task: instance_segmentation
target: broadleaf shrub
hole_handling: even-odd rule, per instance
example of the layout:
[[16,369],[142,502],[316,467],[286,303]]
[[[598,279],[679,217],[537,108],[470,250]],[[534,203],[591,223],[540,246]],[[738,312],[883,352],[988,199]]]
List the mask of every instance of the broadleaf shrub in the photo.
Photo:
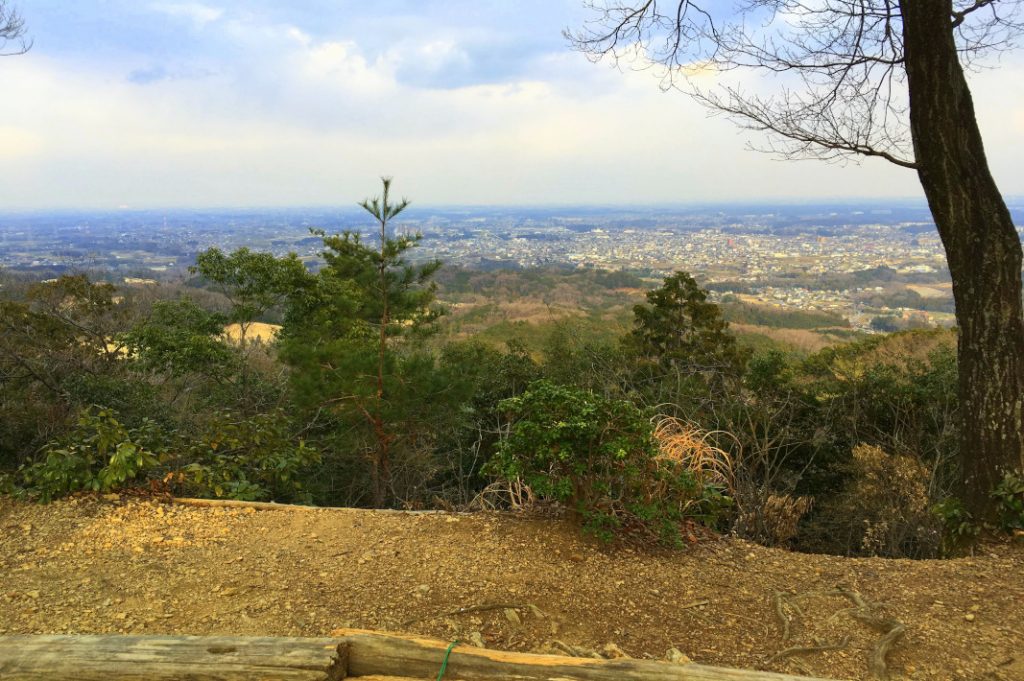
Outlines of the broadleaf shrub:
[[161,434],[154,423],[145,419],[140,427],[128,429],[118,419],[115,411],[101,407],[91,407],[81,412],[75,425],[67,435],[46,445],[43,450],[41,460],[22,467],[19,486],[23,495],[45,501],[77,491],[91,491],[106,492],[120,487],[160,464],[161,456],[152,446],[161,440]]
[[189,444],[183,464],[170,478],[179,483],[183,491],[190,494],[244,500],[264,500],[309,502],[310,498],[303,483],[310,468],[321,461],[319,451],[291,435],[287,417],[279,411],[243,418],[235,418],[227,412],[215,414],[204,431]]
[[1001,529],[1007,532],[1017,532],[1024,531],[1024,472],[1007,472],[992,493],[993,497],[996,499]]
[[679,461],[661,457],[648,417],[630,402],[606,398],[591,392],[542,380],[532,383],[522,395],[502,401],[499,406],[513,421],[509,431],[485,471],[507,480],[523,480],[538,498],[561,502],[576,513],[586,531],[605,541],[624,535],[669,545],[679,544],[686,521],[713,524],[730,501],[719,484],[700,484],[691,471]]
[[320,462],[320,452],[291,434],[287,417],[279,412],[236,418],[228,412],[214,413],[198,435],[171,437],[152,421],[146,419],[136,428],[125,427],[115,410],[94,406],[82,411],[70,432],[46,445],[37,461],[22,466],[18,472],[0,483],[19,496],[47,502],[78,491],[109,492],[150,481],[161,481],[177,494],[245,500],[310,501],[305,484],[314,465]]

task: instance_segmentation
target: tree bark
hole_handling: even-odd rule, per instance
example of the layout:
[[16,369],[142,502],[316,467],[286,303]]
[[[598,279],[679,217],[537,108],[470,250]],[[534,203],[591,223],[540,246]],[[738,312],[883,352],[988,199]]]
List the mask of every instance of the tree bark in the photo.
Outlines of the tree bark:
[[971,96],[956,49],[952,21],[952,0],[905,0],[900,3],[910,104],[910,123],[919,178],[945,249],[952,279],[959,334],[960,461],[962,466],[962,494],[967,509],[979,520],[992,518],[995,507],[990,494],[1004,471],[1024,468],[1024,429],[1021,424],[1024,399],[1024,315],[1022,311],[1021,242],[1008,209],[989,170]]

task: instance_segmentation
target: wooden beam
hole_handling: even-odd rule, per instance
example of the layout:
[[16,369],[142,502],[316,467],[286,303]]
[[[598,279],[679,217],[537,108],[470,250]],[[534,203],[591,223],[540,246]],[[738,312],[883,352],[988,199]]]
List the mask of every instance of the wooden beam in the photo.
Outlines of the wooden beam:
[[4,681],[53,681],[57,679],[84,681],[337,681],[345,678],[347,649],[339,639],[170,636],[125,636],[85,635],[81,636],[0,636],[0,678]]
[[351,512],[356,511],[369,514],[426,515],[444,515],[461,516],[470,515],[470,512],[458,512],[439,510],[370,509],[356,509],[352,507],[341,507],[315,506],[269,502],[246,501],[225,499],[212,499],[173,497],[169,501],[175,504],[205,508],[231,508],[265,510],[306,511],[336,511]]
[[[415,636],[350,629],[332,631],[333,639],[294,638],[156,636],[0,636],[0,678],[4,681],[49,681],[66,678],[75,681],[327,681],[374,676],[403,677],[431,680],[436,678],[449,643]],[[826,681],[767,672],[631,659],[605,660],[495,651],[466,646],[455,646],[449,656],[445,680],[456,681]]]
[[[629,659],[607,660],[517,653],[482,649],[470,646],[455,646],[450,655],[445,678],[460,681],[556,681],[698,681],[827,681],[767,672],[713,667],[696,664],[676,664],[665,662]],[[348,673],[350,677],[377,675],[436,679],[448,642],[414,636],[348,629],[332,631],[348,646]]]

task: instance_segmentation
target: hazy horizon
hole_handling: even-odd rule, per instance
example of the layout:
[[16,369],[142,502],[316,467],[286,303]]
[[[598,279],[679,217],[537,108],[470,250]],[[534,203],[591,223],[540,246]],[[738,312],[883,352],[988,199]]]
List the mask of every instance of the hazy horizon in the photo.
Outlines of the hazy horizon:
[[[547,210],[611,211],[688,210],[752,207],[820,207],[893,206],[927,208],[925,197],[845,196],[817,197],[762,197],[735,199],[618,203],[474,203],[458,204],[430,203],[410,197],[411,203],[405,214],[427,211],[447,212],[481,210],[524,211]],[[104,207],[88,206],[34,207],[28,208],[0,207],[0,216],[13,216],[39,214],[98,214],[170,212],[237,212],[256,213],[264,211],[336,211],[344,213],[361,214],[365,212],[354,199],[351,203],[293,204],[183,205],[151,205]],[[1003,196],[1012,209],[1024,209],[1024,194]]]

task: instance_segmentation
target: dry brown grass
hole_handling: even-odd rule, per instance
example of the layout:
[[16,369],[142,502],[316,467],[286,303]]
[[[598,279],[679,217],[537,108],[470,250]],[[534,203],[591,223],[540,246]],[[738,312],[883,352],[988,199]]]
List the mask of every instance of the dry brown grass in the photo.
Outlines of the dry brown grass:
[[705,431],[695,425],[670,416],[660,416],[655,419],[654,437],[659,445],[659,460],[670,461],[685,467],[701,485],[718,485],[732,492],[734,488],[735,478],[732,457],[726,452],[709,441],[723,433],[715,431]]
[[739,535],[753,539],[770,546],[787,546],[797,535],[800,521],[813,505],[813,498],[804,496],[794,497],[788,494],[775,495],[769,494],[766,498],[751,509],[740,514],[736,524],[736,530]]

